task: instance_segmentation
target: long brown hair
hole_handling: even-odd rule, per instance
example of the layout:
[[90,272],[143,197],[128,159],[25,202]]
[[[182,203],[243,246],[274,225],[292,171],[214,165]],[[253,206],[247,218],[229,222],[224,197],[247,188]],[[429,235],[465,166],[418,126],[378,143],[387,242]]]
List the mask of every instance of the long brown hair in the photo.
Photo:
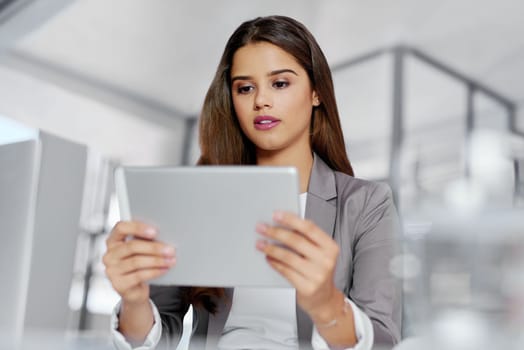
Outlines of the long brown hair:
[[[231,68],[234,54],[240,48],[250,43],[267,42],[279,47],[294,57],[308,74],[312,87],[319,97],[320,105],[313,108],[310,139],[312,150],[334,170],[353,175],[353,171],[347,155],[336,102],[331,72],[326,59],[316,40],[306,27],[294,19],[283,16],[270,16],[258,18],[242,23],[228,40],[213,80],[206,95],[201,113],[199,127],[201,155],[198,161],[199,165],[241,165],[256,164],[255,146],[241,130],[231,98]],[[223,289],[211,288],[191,288],[190,299],[196,305],[205,306],[202,300],[211,296],[218,297],[223,296]],[[211,312],[214,308],[205,307]]]

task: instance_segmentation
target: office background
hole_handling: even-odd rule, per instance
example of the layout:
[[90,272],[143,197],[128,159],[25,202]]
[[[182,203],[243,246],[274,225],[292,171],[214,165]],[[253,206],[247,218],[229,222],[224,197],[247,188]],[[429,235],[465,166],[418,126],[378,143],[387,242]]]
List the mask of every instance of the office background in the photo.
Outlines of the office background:
[[119,217],[111,180],[112,169],[117,165],[192,165],[198,156],[196,124],[201,104],[228,36],[240,22],[260,15],[283,14],[298,18],[313,32],[332,66],[335,85],[348,151],[357,176],[390,183],[409,234],[421,235],[417,212],[426,202],[437,203],[442,208],[467,210],[497,203],[497,207],[522,209],[524,202],[524,41],[523,3],[517,0],[488,1],[460,0],[428,1],[424,0],[236,1],[203,1],[54,0],[50,1],[0,1],[0,141],[8,143],[14,132],[35,137],[31,132],[40,131],[86,146],[85,179],[79,223],[75,248],[74,266],[68,305],[71,315],[68,327],[101,337],[107,336],[108,316],[117,298],[104,276],[100,258],[103,253],[105,234]]

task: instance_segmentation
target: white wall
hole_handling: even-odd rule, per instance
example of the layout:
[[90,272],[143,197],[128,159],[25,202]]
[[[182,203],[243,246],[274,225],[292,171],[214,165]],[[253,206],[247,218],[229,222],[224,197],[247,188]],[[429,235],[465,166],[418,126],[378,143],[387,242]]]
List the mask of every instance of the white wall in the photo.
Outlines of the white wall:
[[63,137],[86,145],[103,156],[116,160],[125,164],[140,165],[178,164],[181,158],[184,122],[180,119],[166,117],[161,124],[141,116],[133,115],[100,103],[17,71],[0,66],[0,114],[23,123],[31,127],[38,128]]

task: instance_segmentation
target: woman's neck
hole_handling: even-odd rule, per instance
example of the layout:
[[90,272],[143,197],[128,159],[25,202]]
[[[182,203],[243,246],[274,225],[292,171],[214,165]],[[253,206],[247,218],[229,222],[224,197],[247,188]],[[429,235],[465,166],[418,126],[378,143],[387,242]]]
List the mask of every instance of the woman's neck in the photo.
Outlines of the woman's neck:
[[286,150],[288,151],[274,152],[257,152],[257,165],[266,166],[292,166],[296,167],[299,175],[299,179],[300,193],[307,192],[311,171],[313,164],[313,155],[311,150],[306,152],[300,151]]

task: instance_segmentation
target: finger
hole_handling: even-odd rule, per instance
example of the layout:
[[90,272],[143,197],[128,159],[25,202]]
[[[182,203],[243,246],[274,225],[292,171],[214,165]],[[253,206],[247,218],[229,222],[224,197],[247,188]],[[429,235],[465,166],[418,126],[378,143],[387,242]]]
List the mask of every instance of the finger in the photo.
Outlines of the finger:
[[157,236],[157,231],[154,227],[138,221],[119,221],[113,228],[110,235],[106,241],[107,247],[111,247],[113,245],[117,243],[124,242],[128,236],[132,235],[133,236],[145,239],[153,239]]
[[161,242],[153,241],[135,240],[132,240],[113,246],[104,258],[104,263],[107,265],[119,264],[123,260],[135,255],[142,255],[162,257],[175,257],[176,252],[174,247]]
[[133,288],[143,283],[161,276],[169,270],[166,268],[159,268],[157,269],[147,269],[139,270],[135,272],[122,276],[114,281],[113,282],[113,287],[120,295],[124,294]]
[[289,281],[292,286],[298,291],[303,290],[309,283],[305,276],[281,261],[273,259],[268,256],[267,260],[270,266],[276,271]]
[[[330,244],[327,244],[323,247],[315,245],[301,234],[279,227],[273,227],[259,223],[256,230],[266,237],[272,240],[283,244],[287,248],[297,254],[310,264],[304,273],[309,274],[309,273],[322,276],[334,270],[339,252],[338,245],[332,239]],[[289,265],[288,259],[295,261],[289,255],[280,257],[276,255],[274,257]],[[306,265],[304,261],[300,261],[296,267],[301,272]],[[279,250],[275,250],[275,254],[279,254],[286,255]],[[268,248],[263,251],[268,252],[273,248]]]
[[266,257],[272,260],[275,260],[285,265],[294,270],[303,276],[306,277],[318,269],[318,267],[313,264],[305,258],[286,248],[281,246],[269,243],[263,240],[257,241],[257,249],[264,253]]
[[264,224],[258,224],[255,230],[262,235],[272,240],[279,242],[304,257],[311,258],[320,254],[319,247],[305,237],[300,233],[295,232],[282,227],[269,226]]
[[303,219],[295,214],[290,212],[280,211],[275,211],[273,215],[273,220],[278,224],[292,230],[298,231],[315,244],[321,246],[331,245],[333,241],[331,237],[321,229],[312,221],[307,219]]
[[143,256],[139,255],[141,256],[136,256],[123,260],[118,264],[113,265],[106,268],[106,275],[111,276],[125,275],[139,270],[161,268],[169,268],[175,265],[176,261],[175,257],[159,257]]

